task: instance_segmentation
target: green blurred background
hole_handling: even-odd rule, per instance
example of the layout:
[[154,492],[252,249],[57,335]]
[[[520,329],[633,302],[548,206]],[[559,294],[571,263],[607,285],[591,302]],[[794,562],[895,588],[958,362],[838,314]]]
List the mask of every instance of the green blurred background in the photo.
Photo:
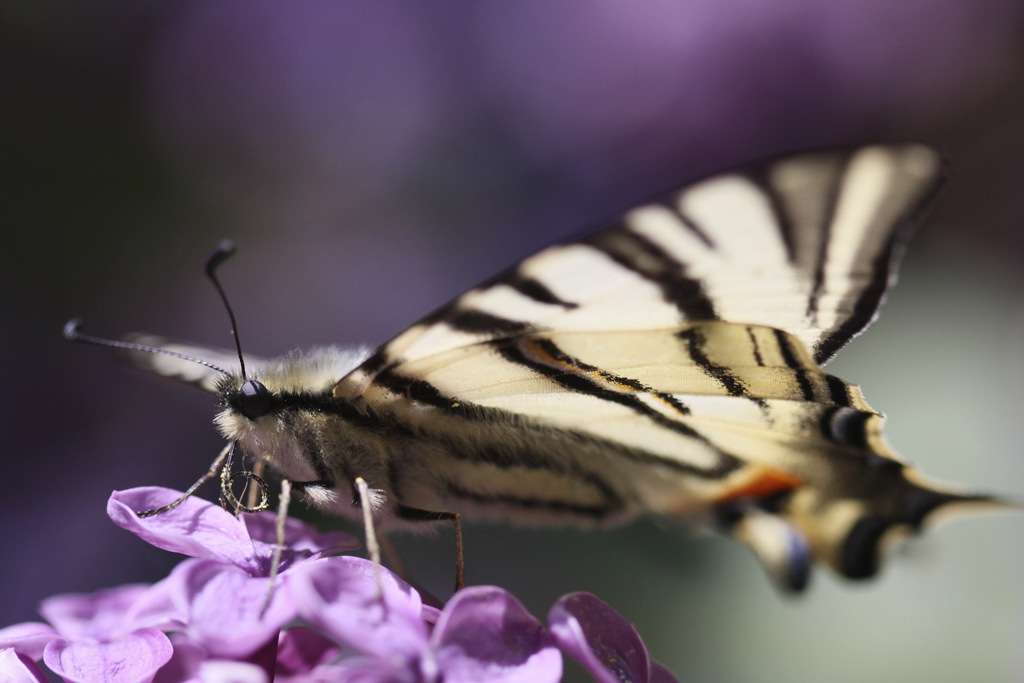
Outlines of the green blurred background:
[[[201,271],[202,260],[221,237],[237,241],[240,253],[223,271],[248,353],[267,356],[318,343],[381,342],[436,306],[531,251],[583,225],[597,226],[649,194],[749,159],[792,149],[878,140],[915,140],[935,145],[950,162],[950,184],[910,249],[897,287],[876,326],[841,354],[829,371],[862,385],[871,404],[889,416],[888,437],[897,450],[931,475],[999,492],[1023,495],[1024,264],[1024,4],[1018,1],[912,0],[901,2],[559,0],[555,2],[152,2],[8,2],[0,6],[0,440],[4,481],[0,498],[0,625],[33,618],[36,603],[48,595],[161,578],[176,560],[113,526],[103,511],[110,490],[142,485],[188,486],[221,447],[208,398],[136,373],[100,350],[64,344],[58,332],[68,318],[81,315],[98,335],[143,330],[218,346],[231,345],[226,316]],[[504,585],[541,618],[558,595],[575,590],[593,591],[637,624],[653,655],[684,681],[1016,681],[1024,678],[1023,520],[1009,515],[952,524],[901,549],[878,580],[854,586],[820,570],[805,597],[780,598],[742,547],[664,523],[644,522],[605,534],[471,526],[466,537],[469,581]],[[451,581],[451,539],[444,535],[398,539],[404,558],[428,588],[444,596]]]

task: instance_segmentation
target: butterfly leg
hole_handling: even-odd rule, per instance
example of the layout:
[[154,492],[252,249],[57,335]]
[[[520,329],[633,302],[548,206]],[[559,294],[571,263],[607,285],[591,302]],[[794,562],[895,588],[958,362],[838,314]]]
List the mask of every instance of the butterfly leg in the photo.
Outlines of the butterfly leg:
[[275,586],[275,581],[279,571],[280,563],[285,543],[285,536],[288,513],[291,497],[292,486],[290,480],[282,477],[278,511],[275,526],[275,538],[276,544],[272,558],[267,591],[261,611],[261,615],[267,610],[273,597]]
[[372,517],[373,511],[373,505],[368,484],[362,477],[356,477],[354,482],[356,487],[362,512],[368,553],[373,564],[374,576],[378,597],[382,599],[382,587],[380,574],[381,558],[381,551],[377,540]]
[[454,522],[455,528],[456,556],[456,581],[455,592],[461,590],[464,586],[464,565],[463,542],[461,526],[461,515],[455,512],[445,511],[431,511],[399,505],[396,510],[396,515],[401,519],[409,521],[449,521]]
[[[262,489],[258,486],[254,486],[249,488],[246,494],[246,507],[253,509],[257,507],[259,503],[259,499]],[[266,460],[260,459],[253,464],[252,473],[258,478],[263,478],[266,466]]]
[[233,442],[226,445],[205,474],[189,488],[184,494],[174,501],[167,505],[154,509],[141,511],[137,511],[137,515],[141,518],[149,517],[166,512],[176,507],[189,498],[202,484],[216,476],[224,464],[228,459],[234,444]]

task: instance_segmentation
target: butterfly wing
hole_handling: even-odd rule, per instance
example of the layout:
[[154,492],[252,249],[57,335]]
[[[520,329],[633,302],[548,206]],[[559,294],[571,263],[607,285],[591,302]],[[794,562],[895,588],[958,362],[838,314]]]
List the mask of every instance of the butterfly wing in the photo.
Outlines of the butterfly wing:
[[[157,354],[140,350],[129,350],[124,354],[134,365],[159,375],[190,384],[209,392],[216,393],[221,379],[224,375],[218,368],[231,373],[239,373],[240,367],[237,352],[175,341],[157,335],[135,334],[125,338],[127,342],[158,350]],[[247,357],[247,361],[255,363],[263,362],[259,359]]]
[[[528,258],[503,275],[468,292],[386,344],[368,365],[368,371],[401,360],[411,360],[462,346],[540,330],[591,331],[660,328],[687,322],[717,320],[763,325],[783,330],[799,338],[822,364],[872,321],[894,276],[902,246],[917,218],[941,183],[941,163],[934,151],[918,145],[869,147],[788,157],[710,178],[629,211],[619,223],[578,241],[551,246]],[[345,379],[346,384],[358,385],[362,374]]]
[[577,518],[612,520],[646,512],[670,515],[711,515],[758,554],[774,576],[789,588],[802,588],[812,554],[851,578],[873,574],[882,537],[893,527],[917,527],[931,509],[959,497],[928,488],[890,452],[880,434],[881,420],[856,389],[818,367],[871,322],[893,278],[904,239],[940,183],[940,162],[930,149],[912,146],[879,146],[790,157],[710,178],[629,212],[619,223],[578,241],[549,247],[462,296],[383,346],[335,387],[335,397],[393,421],[433,445],[434,468],[409,467],[419,477],[434,477],[431,486],[408,485],[410,491],[445,491],[443,497],[410,502],[484,514],[492,510],[519,521]]

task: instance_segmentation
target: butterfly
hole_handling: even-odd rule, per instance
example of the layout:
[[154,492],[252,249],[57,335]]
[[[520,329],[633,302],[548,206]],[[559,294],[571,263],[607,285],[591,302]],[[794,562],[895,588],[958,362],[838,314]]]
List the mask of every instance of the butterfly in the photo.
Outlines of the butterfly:
[[783,590],[802,590],[816,559],[851,580],[875,575],[890,540],[922,528],[937,511],[999,503],[993,496],[968,494],[931,483],[894,453],[882,437],[883,416],[868,405],[858,387],[825,372],[821,367],[873,321],[894,279],[904,244],[942,182],[942,163],[934,150],[918,145],[877,145],[784,156],[714,176],[635,207],[613,225],[581,239],[551,245],[459,297],[374,350],[325,347],[263,361],[151,337],[136,340],[135,361],[155,372],[196,384],[221,398],[216,424],[229,442],[278,473],[313,506],[350,517],[368,512],[384,527],[438,519],[497,519],[526,524],[613,525],[644,515],[687,519],[719,529],[748,546]]

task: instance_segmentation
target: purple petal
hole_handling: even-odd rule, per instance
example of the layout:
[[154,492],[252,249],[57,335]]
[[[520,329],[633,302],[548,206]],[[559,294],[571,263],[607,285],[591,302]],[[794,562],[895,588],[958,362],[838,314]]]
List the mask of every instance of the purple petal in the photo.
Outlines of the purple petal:
[[0,649],[13,648],[18,654],[23,655],[34,661],[41,659],[44,648],[51,641],[60,635],[49,625],[36,622],[25,622],[0,629]]
[[204,662],[200,665],[199,678],[203,683],[268,683],[269,677],[261,667],[247,662],[225,661],[212,660]]
[[339,556],[310,561],[289,573],[290,585],[300,616],[339,639],[342,644],[358,652],[402,662],[399,667],[419,658],[427,649],[427,629],[421,618],[422,604],[417,591],[385,569],[380,567],[383,596],[378,597],[373,575],[373,565],[369,560],[348,556]]
[[276,671],[277,677],[294,675],[309,672],[317,666],[333,660],[339,655],[339,649],[332,639],[316,631],[301,627],[296,627],[288,629],[281,634],[279,639]]
[[424,604],[421,611],[421,617],[427,624],[434,625],[440,618],[442,613],[442,609],[428,604]]
[[245,524],[218,506],[193,496],[171,510],[150,517],[140,518],[136,511],[160,508],[181,496],[180,492],[160,487],[141,487],[113,493],[108,501],[107,513],[115,523],[159,548],[203,559],[215,559],[230,563],[254,575],[263,569],[255,557],[254,549]]
[[201,665],[208,657],[206,650],[190,642],[184,634],[177,633],[170,636],[173,649],[172,657],[155,675],[152,683],[200,683],[198,673]]
[[175,599],[174,592],[174,581],[168,577],[147,589],[129,608],[125,616],[125,621],[131,625],[132,629],[147,628],[157,628],[164,631],[180,631],[185,628],[186,616]]
[[141,629],[121,639],[105,643],[73,642],[62,639],[53,640],[44,650],[44,661],[51,670],[68,681],[79,683],[91,683],[97,681],[109,683],[144,683],[150,681],[158,669],[172,657],[172,645],[163,633],[155,629]]
[[270,580],[262,577],[251,577],[239,568],[209,560],[187,560],[172,571],[170,588],[181,611],[185,614],[190,638],[215,656],[231,658],[248,657],[277,636],[282,625],[295,617],[295,611],[284,576],[279,577],[269,604],[264,611]]
[[409,668],[400,668],[386,661],[374,657],[352,656],[335,663],[319,665],[307,672],[292,674],[277,674],[274,679],[274,683],[437,683],[434,681],[425,681]]
[[39,611],[64,637],[72,639],[90,638],[97,640],[108,640],[128,633],[135,629],[128,623],[126,617],[128,610],[137,599],[150,588],[146,585],[126,585],[89,594],[67,594],[54,596],[46,599],[40,604]]
[[[285,545],[295,551],[307,551],[311,553],[334,552],[358,549],[361,545],[359,540],[353,535],[343,531],[333,531],[321,532],[314,527],[290,517],[286,519],[285,536]],[[243,519],[254,545],[261,543],[266,544],[272,548],[277,544],[276,533],[277,514],[272,512],[263,512],[255,514],[246,514]]]
[[678,681],[672,673],[664,667],[652,661],[651,664],[651,670],[650,683],[678,683]]
[[[369,657],[349,657],[336,664],[317,667],[307,675],[288,679],[282,682],[275,680],[275,683],[423,683],[424,679],[408,668],[399,668],[389,662]],[[430,683],[437,679],[425,679]]]
[[542,681],[560,681],[562,672],[562,658],[553,641],[540,622],[530,615],[516,598],[503,589],[490,586],[475,586],[459,591],[449,602],[430,637],[445,683],[493,681],[532,683]]
[[591,594],[585,593],[573,593],[564,596],[555,603],[548,615],[548,628],[560,648],[575,659],[600,683],[648,683],[650,676],[650,659],[646,648],[635,629],[611,607]]
[[13,648],[5,647],[0,649],[0,681],[7,683],[48,683],[47,677],[33,660],[24,655],[19,655]]

